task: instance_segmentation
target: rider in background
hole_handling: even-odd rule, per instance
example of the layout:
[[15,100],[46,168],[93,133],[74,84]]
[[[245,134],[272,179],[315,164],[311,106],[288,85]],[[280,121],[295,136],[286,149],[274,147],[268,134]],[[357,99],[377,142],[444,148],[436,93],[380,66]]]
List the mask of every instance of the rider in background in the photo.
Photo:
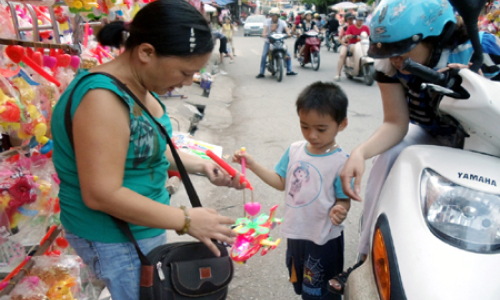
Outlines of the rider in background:
[[339,33],[339,40],[342,45],[340,48],[340,52],[339,59],[337,67],[338,68],[338,72],[337,76],[334,77],[334,81],[340,81],[341,73],[343,66],[344,66],[347,55],[349,43],[345,37],[348,29],[352,24],[353,26],[354,15],[351,13],[347,13],[345,16],[345,20],[346,24],[345,25],[341,27],[341,29]]
[[360,36],[362,32],[366,32],[369,36],[370,34],[370,30],[368,26],[364,25],[363,25],[365,18],[366,17],[362,14],[358,14],[356,17],[356,22],[348,27],[345,38],[348,39],[349,45],[356,44],[359,40],[359,36]]
[[[349,274],[365,260],[369,252],[371,237],[370,233],[381,190],[397,157],[406,147],[419,144],[461,147],[464,139],[464,134],[452,120],[435,113],[437,111],[435,98],[427,93],[421,93],[422,79],[402,69],[403,63],[408,57],[415,62],[445,73],[452,68],[468,68],[473,50],[463,23],[457,20],[452,7],[447,1],[437,0],[382,0],[373,16],[370,26],[371,32],[369,55],[377,60],[375,64],[376,71],[375,78],[380,90],[384,112],[383,122],[375,131],[371,137],[353,150],[341,174],[343,189],[348,197],[358,201],[362,201],[360,194],[361,179],[365,169],[365,161],[375,156],[372,169],[367,182],[360,239],[358,251],[362,258],[361,262],[331,280],[331,292],[342,293]],[[492,78],[500,74],[500,48],[495,36],[488,33],[480,33],[480,38],[485,58],[481,68],[485,77]],[[355,178],[353,190],[350,182]],[[424,12],[417,15],[415,11]]]
[[303,20],[305,11],[304,10],[300,10],[302,11],[299,11],[297,16],[295,17],[295,21],[294,25],[296,26],[300,24],[302,21]]
[[321,29],[322,31],[323,26],[321,17],[319,13],[315,13],[313,19],[316,24],[316,25],[320,31]]
[[[319,30],[316,24],[312,19],[312,12],[310,11],[306,11],[305,13],[305,17],[299,25],[300,25],[301,33],[300,37],[296,40],[294,48],[294,57],[297,58],[297,52],[298,51],[300,46],[300,55],[302,55],[302,53],[305,47],[305,43],[306,37],[305,33],[312,30],[318,32],[319,32]],[[294,34],[298,25],[294,25],[292,28],[292,31]]]
[[340,26],[338,19],[337,20],[336,15],[334,12],[329,15],[329,18],[326,24],[325,23],[325,27],[327,30],[327,38],[330,33],[332,33],[337,34]]
[[[264,78],[265,69],[267,61],[269,49],[270,44],[267,36],[273,33],[282,33],[285,31],[290,37],[291,34],[286,22],[286,21],[279,19],[280,12],[279,8],[272,8],[269,13],[270,17],[264,23],[264,27],[262,37],[266,39],[264,46],[262,55],[261,59],[260,72],[255,78]],[[286,60],[287,64],[287,76],[297,75],[298,74],[292,71],[291,63],[290,54],[287,49],[287,56]]]

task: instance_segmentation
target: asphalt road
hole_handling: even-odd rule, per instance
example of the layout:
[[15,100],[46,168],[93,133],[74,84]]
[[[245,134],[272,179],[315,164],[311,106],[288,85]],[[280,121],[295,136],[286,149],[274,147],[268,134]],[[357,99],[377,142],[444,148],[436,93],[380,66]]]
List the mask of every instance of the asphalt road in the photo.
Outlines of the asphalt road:
[[[331,81],[335,75],[338,58],[338,54],[327,51],[323,46],[321,50],[321,64],[318,71],[312,70],[310,66],[300,67],[297,61],[293,60],[292,65],[298,76],[285,76],[280,84],[267,73],[265,79],[257,79],[264,40],[258,36],[244,37],[241,30],[234,39],[237,57],[232,65],[227,57],[221,67],[234,81],[231,104],[221,110],[228,110],[232,116],[224,120],[230,123],[219,127],[203,128],[203,122],[197,137],[224,146],[224,155],[227,157],[243,145],[263,165],[272,169],[291,143],[299,140],[303,140],[294,104],[299,93],[308,85],[316,81]],[[238,300],[243,299],[299,299],[288,280],[288,272],[285,265],[286,240],[279,247],[265,256],[256,255],[244,265],[236,265],[235,277],[232,282],[228,299]],[[350,81],[343,75],[340,85],[349,97],[348,127],[338,135],[337,142],[344,150],[349,152],[371,135],[382,119],[382,109],[379,91],[375,83],[372,87],[364,85],[362,81]],[[195,183],[206,205],[215,208],[222,214],[237,218],[243,215],[243,204],[242,192],[223,188],[213,188],[201,183],[207,180],[195,178]],[[345,224],[345,269],[355,263],[357,253],[358,225],[362,207],[362,203],[354,202]],[[272,205],[279,204],[278,217],[282,214],[284,194],[266,185],[253,174],[247,174],[255,189],[254,199],[262,204],[262,212],[267,212]],[[275,239],[281,237],[278,227],[270,235]],[[295,38],[287,40],[288,47],[292,49]],[[371,163],[367,161],[367,173],[371,167]]]

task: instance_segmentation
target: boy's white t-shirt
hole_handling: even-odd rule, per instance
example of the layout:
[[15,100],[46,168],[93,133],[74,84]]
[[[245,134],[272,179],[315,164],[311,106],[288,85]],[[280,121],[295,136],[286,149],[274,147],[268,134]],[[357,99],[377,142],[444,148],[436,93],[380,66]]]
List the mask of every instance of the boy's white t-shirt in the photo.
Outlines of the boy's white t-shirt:
[[307,141],[300,141],[292,144],[276,166],[275,171],[282,177],[286,179],[285,196],[285,211],[281,228],[282,235],[287,238],[309,240],[318,245],[323,245],[332,239],[340,237],[344,225],[336,226],[332,224],[329,214],[337,199],[347,199],[348,197],[343,193],[339,175],[349,155],[339,148],[331,152],[320,155],[313,155],[306,150]]

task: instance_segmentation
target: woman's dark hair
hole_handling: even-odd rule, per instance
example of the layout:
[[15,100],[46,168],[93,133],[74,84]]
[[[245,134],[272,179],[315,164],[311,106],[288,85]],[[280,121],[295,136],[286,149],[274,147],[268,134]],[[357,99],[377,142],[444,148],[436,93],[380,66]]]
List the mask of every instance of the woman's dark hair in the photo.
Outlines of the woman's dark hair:
[[[446,48],[453,49],[459,45],[466,43],[470,38],[467,32],[466,27],[461,17],[457,17],[457,23],[450,22],[446,24],[441,35],[437,36],[429,37],[423,40],[422,42],[429,45],[433,47],[436,45],[441,45],[442,48]],[[451,35],[447,38],[443,36],[449,31],[452,31]]]
[[327,115],[331,116],[333,120],[339,124],[346,118],[347,114],[348,101],[347,97],[341,88],[337,84],[329,82],[320,82],[318,81],[306,87],[300,94],[296,102],[297,113],[314,111],[321,115]]
[[[130,50],[143,43],[147,43],[152,45],[160,56],[180,56],[201,55],[212,52],[214,45],[210,29],[207,22],[201,13],[193,6],[186,1],[182,0],[158,0],[148,4],[139,11],[130,24],[121,21],[109,23],[102,28],[98,34],[97,39],[102,45],[118,47],[124,44],[126,49]],[[129,35],[125,43],[123,43],[123,31],[129,31]]]

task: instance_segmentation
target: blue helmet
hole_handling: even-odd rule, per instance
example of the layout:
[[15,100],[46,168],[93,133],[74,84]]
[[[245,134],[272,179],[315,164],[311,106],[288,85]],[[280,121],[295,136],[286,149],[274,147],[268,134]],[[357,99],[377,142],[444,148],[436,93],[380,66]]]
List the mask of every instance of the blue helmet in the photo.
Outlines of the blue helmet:
[[373,14],[370,25],[370,48],[368,53],[371,57],[378,58],[386,58],[400,55],[410,51],[425,38],[430,37],[437,37],[443,34],[446,28],[452,30],[455,26],[445,26],[451,22],[454,24],[457,22],[452,5],[446,0],[382,0]]

